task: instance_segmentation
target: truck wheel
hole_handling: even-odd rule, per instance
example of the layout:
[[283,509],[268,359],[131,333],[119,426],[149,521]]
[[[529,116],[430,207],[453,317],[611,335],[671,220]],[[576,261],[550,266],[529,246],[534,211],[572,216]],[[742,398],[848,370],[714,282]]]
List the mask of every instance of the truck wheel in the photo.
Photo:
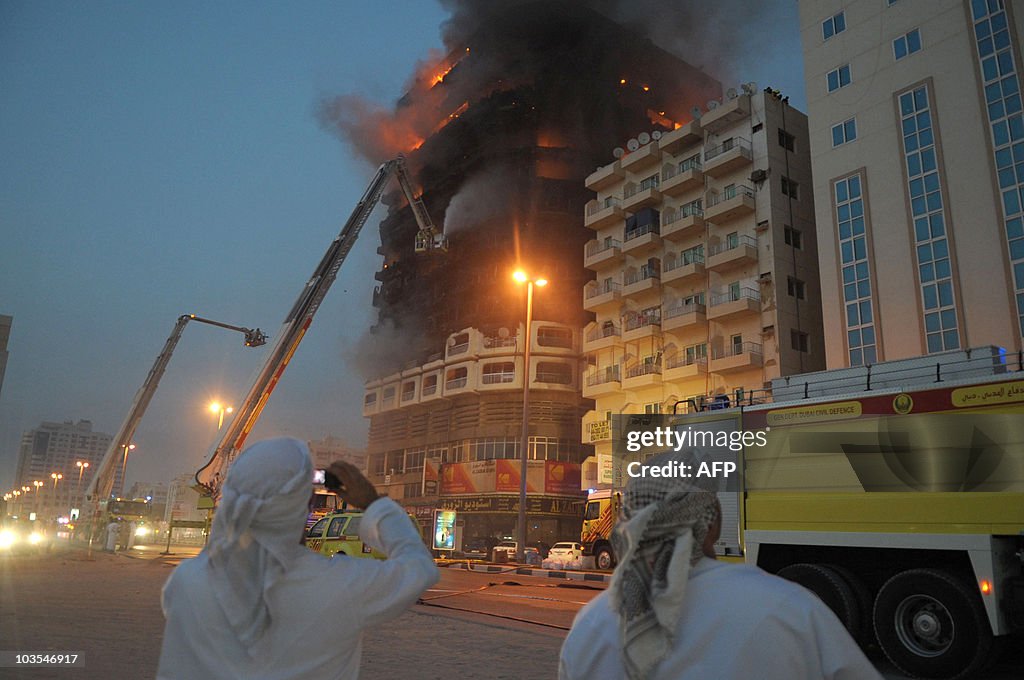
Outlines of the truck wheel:
[[613,569],[615,565],[615,561],[613,553],[610,547],[606,546],[599,548],[595,554],[595,564],[598,570],[609,570]]
[[783,567],[776,575],[794,582],[811,591],[834,612],[852,636],[856,637],[861,629],[862,621],[860,609],[855,593],[843,578],[835,570],[823,565],[808,563],[800,563]]
[[980,596],[960,580],[944,571],[932,569],[914,569],[899,573],[888,580],[877,593],[873,613],[874,627],[879,643],[886,655],[902,672],[919,677],[947,680],[967,677],[984,665],[993,645],[993,638]]
[[849,586],[854,595],[858,611],[860,624],[859,629],[854,635],[857,642],[863,646],[874,644],[874,633],[872,623],[873,595],[863,579],[857,574],[845,567],[833,564],[827,564],[822,565],[832,570],[841,577],[844,582]]

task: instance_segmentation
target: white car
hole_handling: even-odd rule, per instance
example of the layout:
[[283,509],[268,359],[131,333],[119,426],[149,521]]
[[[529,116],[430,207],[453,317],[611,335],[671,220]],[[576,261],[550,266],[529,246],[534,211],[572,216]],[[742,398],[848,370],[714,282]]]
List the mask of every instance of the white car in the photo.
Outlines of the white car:
[[580,543],[570,542],[560,542],[553,545],[549,552],[548,559],[573,560],[577,560],[582,558],[583,548]]
[[[503,553],[506,555],[505,561],[516,561],[518,544],[514,541],[504,541],[493,547],[494,561],[498,560],[498,554]],[[527,546],[524,551],[524,557],[527,563],[536,562],[540,561],[539,551],[535,547]]]

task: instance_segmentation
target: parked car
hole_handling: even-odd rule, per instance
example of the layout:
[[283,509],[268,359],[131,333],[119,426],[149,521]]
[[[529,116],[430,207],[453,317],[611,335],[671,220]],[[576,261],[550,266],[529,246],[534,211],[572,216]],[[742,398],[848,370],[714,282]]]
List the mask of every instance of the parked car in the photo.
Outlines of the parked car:
[[478,537],[469,539],[463,546],[462,554],[464,558],[486,560],[490,558],[492,549],[498,541],[490,537]]
[[[518,543],[515,541],[503,541],[493,548],[494,561],[499,561],[499,554],[505,555],[505,561],[515,561],[517,556],[518,548]],[[540,562],[540,553],[537,548],[527,545],[524,551],[524,556],[526,563]]]
[[560,542],[553,545],[549,552],[549,558],[557,558],[561,560],[576,560],[581,559],[583,552],[583,548],[580,543],[572,542]]

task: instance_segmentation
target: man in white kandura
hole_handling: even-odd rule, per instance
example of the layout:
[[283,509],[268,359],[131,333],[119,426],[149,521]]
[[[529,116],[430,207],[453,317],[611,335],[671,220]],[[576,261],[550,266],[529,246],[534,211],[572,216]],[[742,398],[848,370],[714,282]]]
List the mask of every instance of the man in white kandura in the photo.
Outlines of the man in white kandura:
[[[721,511],[715,492],[698,489],[680,478],[631,477],[622,496],[622,515],[612,534],[613,547],[621,558],[608,589],[580,610],[561,651],[559,679],[722,680],[757,678],[761,680],[881,680],[879,675],[829,608],[805,588],[751,566],[715,562],[714,546],[721,529]],[[651,466],[682,458],[681,454],[667,454],[648,461]]]
[[437,568],[408,516],[395,501],[377,495],[375,488],[353,465],[337,461],[329,469],[343,484],[336,492],[354,507],[367,508],[358,532],[363,541],[384,551],[389,557],[383,561],[318,555],[301,544],[315,474],[306,444],[296,439],[280,438],[256,443],[241,454],[229,470],[211,532],[210,543],[197,558],[185,561],[174,571],[164,588],[162,601],[166,624],[158,673],[159,680],[232,679],[261,680],[310,679],[355,679],[359,675],[362,629],[396,618],[439,578]]

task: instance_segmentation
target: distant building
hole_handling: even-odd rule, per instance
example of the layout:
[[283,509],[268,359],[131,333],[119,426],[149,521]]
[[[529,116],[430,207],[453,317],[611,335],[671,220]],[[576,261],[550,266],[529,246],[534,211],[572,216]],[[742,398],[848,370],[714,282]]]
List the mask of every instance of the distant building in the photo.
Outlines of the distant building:
[[[91,421],[81,419],[77,422],[44,422],[38,427],[22,434],[15,487],[29,486],[34,489],[28,493],[39,495],[31,500],[28,507],[45,517],[65,513],[72,507],[83,507],[85,492],[94,473],[113,439],[112,435],[93,431]],[[115,483],[116,490],[121,488],[121,469],[119,466]],[[61,475],[60,479],[54,480],[53,474]],[[41,486],[34,486],[35,481],[42,482]]]
[[799,4],[805,71],[828,369],[862,365],[990,344],[1020,350],[1024,324],[1024,111],[1022,105],[1020,36],[1024,28],[1024,6],[1002,0],[801,0]]
[[207,516],[207,510],[197,508],[199,497],[199,493],[191,487],[196,483],[191,473],[182,475],[172,480],[167,489],[166,502],[164,517],[164,521],[204,521]]
[[344,460],[354,465],[362,471],[366,471],[366,451],[349,446],[343,439],[332,436],[328,436],[321,440],[308,442],[313,461],[314,467],[318,469],[327,468],[333,461]]

